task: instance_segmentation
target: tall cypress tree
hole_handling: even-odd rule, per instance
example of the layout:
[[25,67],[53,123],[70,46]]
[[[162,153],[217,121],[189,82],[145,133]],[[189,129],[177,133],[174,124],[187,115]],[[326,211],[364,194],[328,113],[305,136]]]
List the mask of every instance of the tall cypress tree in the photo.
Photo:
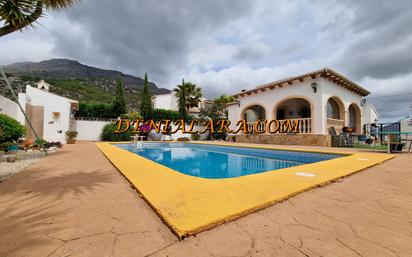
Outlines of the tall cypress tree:
[[119,77],[117,80],[116,88],[115,97],[113,101],[113,111],[114,115],[119,116],[122,114],[126,114],[127,113],[126,102],[124,95],[124,88],[122,79]]
[[149,91],[149,86],[148,77],[147,73],[145,73],[144,84],[143,90],[141,94],[141,103],[140,107],[141,115],[143,116],[144,120],[148,120],[153,119],[153,114],[154,114],[152,105],[151,100],[151,95]]

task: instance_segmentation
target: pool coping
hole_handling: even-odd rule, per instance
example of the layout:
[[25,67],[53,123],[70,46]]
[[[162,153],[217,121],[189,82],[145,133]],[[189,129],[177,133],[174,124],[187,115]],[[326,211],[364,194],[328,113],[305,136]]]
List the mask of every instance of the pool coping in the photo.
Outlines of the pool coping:
[[[132,185],[157,214],[179,239],[193,235],[221,224],[241,217],[253,212],[260,210],[298,194],[323,185],[381,163],[396,156],[382,153],[333,151],[275,147],[268,145],[235,144],[212,142],[189,142],[189,144],[202,144],[237,147],[241,147],[332,154],[343,154],[343,157],[324,161],[239,177],[219,179],[210,179],[190,176],[179,172],[123,149],[113,145],[131,142],[97,142],[97,147]],[[312,173],[314,177],[297,176],[299,172]]]

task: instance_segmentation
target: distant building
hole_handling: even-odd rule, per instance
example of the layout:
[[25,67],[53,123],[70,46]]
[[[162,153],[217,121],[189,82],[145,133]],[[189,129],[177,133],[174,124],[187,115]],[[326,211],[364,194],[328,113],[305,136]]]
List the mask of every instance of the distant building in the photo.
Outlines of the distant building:
[[378,113],[373,104],[365,102],[364,101],[363,108],[362,118],[363,120],[363,124],[367,124],[378,123],[380,118],[380,117]]
[[401,129],[401,132],[412,132],[412,118],[411,116],[407,116],[405,117],[399,121]]
[[[178,106],[178,100],[176,96],[174,91],[171,92],[167,94],[156,95],[152,96],[151,100],[153,108],[159,109],[163,109],[175,111],[178,111],[179,107]],[[213,104],[213,100],[210,100],[206,98],[200,98],[200,101],[197,107],[190,108],[189,113],[196,116],[200,111],[201,109],[205,109],[209,107]]]
[[48,92],[51,86],[51,85],[46,82],[43,80],[39,81],[37,84],[37,88]]
[[[78,108],[78,102],[74,100],[53,94],[53,93],[48,92],[51,86],[42,80],[34,87],[27,85],[26,88],[25,93],[18,93],[18,100],[24,109],[39,137],[44,139],[47,141],[59,141],[65,143],[66,141],[65,132],[69,130],[75,130],[73,117],[75,112]],[[30,128],[25,119],[23,114],[16,103],[2,96],[0,98],[0,111],[17,120],[22,124],[26,126],[28,132],[25,138],[35,138],[33,131]]]

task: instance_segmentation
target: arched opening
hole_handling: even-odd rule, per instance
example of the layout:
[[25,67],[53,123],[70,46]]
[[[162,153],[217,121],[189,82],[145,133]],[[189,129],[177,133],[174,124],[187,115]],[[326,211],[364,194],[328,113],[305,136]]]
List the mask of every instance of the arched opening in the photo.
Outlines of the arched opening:
[[334,99],[330,98],[328,101],[327,106],[327,118],[339,119],[340,118],[339,107],[337,103]]
[[338,134],[342,132],[342,129],[345,125],[345,108],[343,102],[337,97],[330,97],[327,102],[326,108],[327,120],[326,125],[327,123],[327,129],[330,135],[331,134]]
[[295,98],[290,98],[282,101],[276,106],[274,111],[275,115],[275,119],[280,121],[285,120],[294,120],[299,122],[298,131],[301,133],[311,133],[312,127],[312,108],[311,103],[307,100],[303,98],[297,97],[293,97]]
[[356,104],[352,103],[349,107],[348,110],[349,118],[349,122],[348,126],[351,130],[352,128],[352,133],[360,134],[361,132],[361,116],[360,109]]
[[259,120],[265,120],[266,118],[266,113],[265,108],[259,105],[254,105],[250,106],[243,111],[242,118],[247,122],[248,128],[249,131],[253,131],[253,127],[255,122]]
[[266,115],[265,113],[265,109],[262,106],[258,105],[253,105],[244,110],[243,115],[243,119],[247,121],[248,122],[254,122],[258,120],[265,119]]
[[310,103],[306,100],[302,98],[293,98],[284,101],[280,103],[276,109],[276,119],[281,120],[288,119],[292,119],[311,118],[311,108]]

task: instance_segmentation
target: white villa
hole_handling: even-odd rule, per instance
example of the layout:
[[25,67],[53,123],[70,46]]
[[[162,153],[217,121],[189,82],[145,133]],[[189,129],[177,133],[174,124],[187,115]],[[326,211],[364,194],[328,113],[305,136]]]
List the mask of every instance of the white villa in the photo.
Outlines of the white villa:
[[249,90],[243,90],[235,96],[238,101],[228,104],[228,118],[231,122],[232,129],[236,129],[235,125],[238,120],[244,119],[252,129],[255,120],[283,120],[290,119],[299,121],[298,134],[293,137],[289,135],[271,134],[264,134],[236,135],[236,141],[245,142],[313,145],[330,145],[330,128],[334,128],[337,134],[341,132],[343,127],[351,128],[353,132],[361,135],[363,124],[377,122],[379,117],[374,107],[368,103],[364,99],[370,92],[342,75],[328,68],[319,70],[301,75],[295,76],[261,85]]
[[[159,109],[163,109],[175,111],[178,111],[178,100],[173,91],[167,94],[155,95],[151,98],[153,108]],[[189,113],[195,116],[200,112],[200,109],[205,109],[213,104],[213,100],[210,100],[206,98],[200,98],[200,101],[198,107],[190,108]]]
[[[66,139],[65,132],[75,128],[73,117],[75,111],[78,107],[78,102],[74,100],[53,94],[48,91],[51,86],[42,80],[37,83],[37,87],[33,87],[29,85],[26,86],[25,93],[18,93],[18,101],[22,106],[37,133],[39,137],[49,141],[59,141],[65,143]],[[26,138],[36,138],[26,121],[23,114],[16,103],[0,95],[0,112],[8,115],[26,126],[28,133]]]

